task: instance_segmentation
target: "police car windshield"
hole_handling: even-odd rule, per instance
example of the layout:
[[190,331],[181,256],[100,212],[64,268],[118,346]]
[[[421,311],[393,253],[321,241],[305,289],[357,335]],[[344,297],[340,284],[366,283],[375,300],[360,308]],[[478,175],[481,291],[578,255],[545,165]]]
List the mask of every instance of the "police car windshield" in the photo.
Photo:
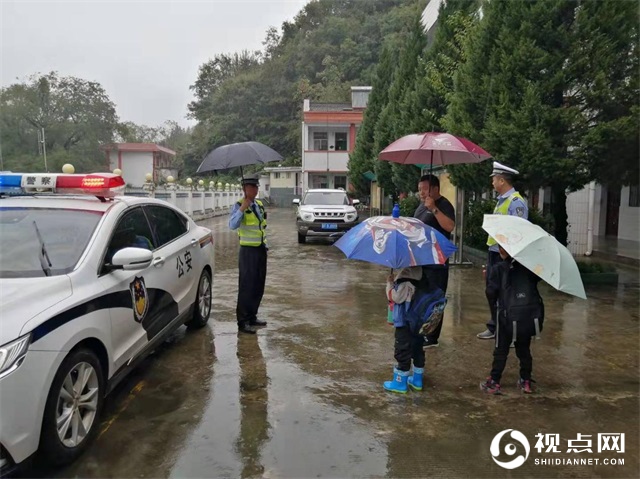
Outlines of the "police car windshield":
[[309,192],[305,195],[302,205],[349,205],[349,201],[347,195],[342,192]]
[[40,257],[41,244],[34,229],[34,222],[36,223],[51,263],[50,272],[52,276],[66,274],[72,270],[85,249],[102,215],[100,212],[77,210],[33,208],[0,207],[0,277],[5,278],[45,277]]

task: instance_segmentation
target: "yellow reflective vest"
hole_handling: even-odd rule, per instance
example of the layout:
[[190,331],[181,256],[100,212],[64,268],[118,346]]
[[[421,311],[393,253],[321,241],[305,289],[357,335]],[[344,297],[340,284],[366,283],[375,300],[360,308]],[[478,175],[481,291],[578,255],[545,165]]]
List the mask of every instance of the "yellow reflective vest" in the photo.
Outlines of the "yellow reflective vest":
[[[255,200],[261,214],[262,220],[259,219],[251,207],[247,208],[244,212],[242,221],[237,231],[239,236],[241,246],[247,246],[256,247],[266,244],[266,232],[265,230],[267,226],[265,210],[263,204],[260,200]],[[238,201],[237,204],[241,205],[242,201]]]
[[[524,198],[517,192],[515,192],[507,198],[502,204],[498,203],[494,209],[493,214],[508,215],[509,206],[514,199],[517,198],[521,199],[524,203]],[[487,244],[489,247],[498,244],[491,236],[488,236]]]

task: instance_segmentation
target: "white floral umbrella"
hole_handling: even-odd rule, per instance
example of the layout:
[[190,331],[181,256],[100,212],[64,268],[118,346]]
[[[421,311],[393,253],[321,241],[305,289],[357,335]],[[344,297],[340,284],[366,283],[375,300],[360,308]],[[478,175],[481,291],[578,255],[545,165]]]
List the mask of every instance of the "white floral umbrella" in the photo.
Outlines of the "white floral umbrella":
[[586,300],[586,295],[580,274],[576,263],[572,255],[567,248],[558,242],[555,238],[540,227],[520,217],[507,215],[485,215],[482,227],[509,255],[542,279],[558,290]]

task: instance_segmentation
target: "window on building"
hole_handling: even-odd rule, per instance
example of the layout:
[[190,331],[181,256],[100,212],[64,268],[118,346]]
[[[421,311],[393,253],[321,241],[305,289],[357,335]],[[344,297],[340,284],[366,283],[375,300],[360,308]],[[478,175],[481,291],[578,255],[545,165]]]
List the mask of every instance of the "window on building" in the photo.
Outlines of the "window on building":
[[313,189],[322,188],[328,188],[328,180],[327,176],[323,175],[314,175],[309,178]]
[[280,172],[275,172],[274,175],[274,179],[280,179],[280,174],[281,176]]
[[319,150],[324,151],[328,150],[328,132],[313,132],[313,144],[314,150]]
[[551,213],[552,201],[552,192],[551,187],[546,187],[544,188],[543,209],[543,214],[547,215]]
[[343,188],[346,192],[347,181],[347,177],[345,176],[335,176],[334,179],[334,188],[338,189],[339,188]]
[[347,151],[348,147],[347,142],[347,133],[345,132],[336,132],[335,135],[335,150],[338,151]]
[[629,197],[629,206],[632,207],[640,207],[640,185],[635,184],[637,185],[632,185],[630,186]]

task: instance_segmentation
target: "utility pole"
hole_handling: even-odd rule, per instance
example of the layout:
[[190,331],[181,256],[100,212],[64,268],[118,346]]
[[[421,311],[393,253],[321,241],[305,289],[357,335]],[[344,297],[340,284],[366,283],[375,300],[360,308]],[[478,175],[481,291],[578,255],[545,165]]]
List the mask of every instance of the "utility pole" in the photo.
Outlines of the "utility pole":
[[45,131],[43,127],[38,131],[38,140],[40,144],[41,144],[44,161],[45,172],[49,173],[48,172],[46,153],[45,135]]

